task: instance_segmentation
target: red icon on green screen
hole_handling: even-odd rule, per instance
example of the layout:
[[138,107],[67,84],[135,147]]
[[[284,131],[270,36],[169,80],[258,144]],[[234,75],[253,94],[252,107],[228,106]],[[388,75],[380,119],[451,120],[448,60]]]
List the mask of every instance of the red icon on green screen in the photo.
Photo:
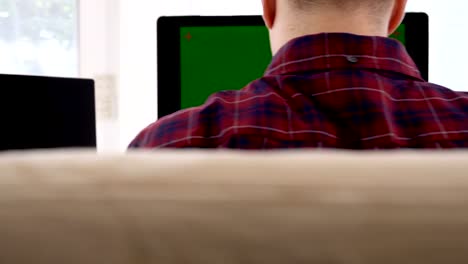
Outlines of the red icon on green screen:
[[191,34],[189,33],[191,32],[187,33],[188,34],[184,37],[188,40],[186,41],[189,41],[193,38]]

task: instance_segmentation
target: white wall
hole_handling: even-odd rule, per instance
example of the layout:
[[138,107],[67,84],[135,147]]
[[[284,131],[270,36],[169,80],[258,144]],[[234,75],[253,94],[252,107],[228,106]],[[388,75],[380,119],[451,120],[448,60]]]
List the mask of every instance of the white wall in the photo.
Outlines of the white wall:
[[80,22],[79,20],[80,72],[81,77],[94,79],[96,86],[97,110],[97,142],[99,151],[116,151],[120,150],[120,135],[119,131],[120,125],[118,118],[117,105],[120,65],[119,55],[120,49],[119,40],[119,5],[117,1],[111,0],[80,0],[79,4]]
[[[118,144],[117,148],[123,150],[134,136],[144,127],[155,120],[157,115],[156,68],[156,19],[162,15],[236,15],[261,14],[261,0],[241,0],[231,1],[209,0],[174,0],[170,1],[154,0],[82,0],[83,1],[110,1],[119,5],[119,12],[113,15],[118,16],[119,34],[110,37],[118,40],[120,44],[118,51],[110,55],[118,58],[119,114],[120,131],[115,131],[111,128],[101,134],[112,137],[118,137],[118,143],[112,140],[107,142]],[[468,91],[468,80],[464,76],[468,70],[468,66],[465,62],[468,58],[464,51],[468,44],[468,35],[465,30],[468,26],[468,19],[465,19],[465,13],[468,8],[468,1],[464,0],[409,0],[408,11],[420,11],[427,12],[430,16],[431,35],[430,40],[430,80],[455,89]],[[115,41],[108,45],[118,45]]]

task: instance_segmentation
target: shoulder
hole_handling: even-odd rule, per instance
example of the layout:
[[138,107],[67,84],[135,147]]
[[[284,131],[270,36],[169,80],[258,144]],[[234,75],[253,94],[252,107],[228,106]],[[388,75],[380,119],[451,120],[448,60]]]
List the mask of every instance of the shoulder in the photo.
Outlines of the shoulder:
[[462,139],[466,141],[468,128],[468,94],[464,92],[455,91],[440,85],[429,83],[417,83],[413,89],[408,89],[405,95],[405,101],[401,100],[397,103],[399,113],[398,118],[402,118],[402,113],[406,113],[405,118],[410,117],[411,122],[407,128],[412,128],[420,134],[418,138],[431,138],[439,141],[448,140],[460,140]]
[[204,104],[200,106],[179,111],[175,113],[162,118],[147,127],[139,133],[129,146],[131,148],[161,148],[168,147],[173,148],[196,147],[216,147],[229,132],[229,128],[234,126],[240,111],[244,112],[250,109],[253,116],[260,99],[268,97],[268,85],[260,80],[251,83],[241,90],[235,91],[224,91],[216,93],[210,96]]
[[467,111],[466,114],[468,114],[468,94],[467,92],[456,91],[443,86],[431,83],[422,83],[418,85],[421,91],[416,91],[421,93],[424,99],[436,102],[442,103],[441,107],[442,106],[449,107],[459,106],[464,105],[464,110]]

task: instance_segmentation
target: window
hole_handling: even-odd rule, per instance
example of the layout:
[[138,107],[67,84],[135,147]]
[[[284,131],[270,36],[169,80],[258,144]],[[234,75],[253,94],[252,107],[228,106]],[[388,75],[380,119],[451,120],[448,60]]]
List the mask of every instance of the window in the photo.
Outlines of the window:
[[28,74],[37,75],[47,75],[69,77],[78,77],[78,37],[77,0],[0,0],[0,73]]

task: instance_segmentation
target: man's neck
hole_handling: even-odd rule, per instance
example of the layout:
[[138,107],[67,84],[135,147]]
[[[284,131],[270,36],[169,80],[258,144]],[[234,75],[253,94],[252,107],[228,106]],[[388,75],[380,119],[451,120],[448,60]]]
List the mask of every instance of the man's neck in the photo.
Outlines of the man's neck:
[[291,40],[298,37],[322,33],[347,33],[368,36],[388,36],[388,30],[383,26],[377,26],[376,24],[369,21],[370,19],[361,17],[357,18],[351,16],[342,15],[338,16],[323,16],[315,17],[312,19],[305,19],[298,17],[285,20],[289,22],[277,27],[274,37],[274,52],[275,52],[284,45]]

